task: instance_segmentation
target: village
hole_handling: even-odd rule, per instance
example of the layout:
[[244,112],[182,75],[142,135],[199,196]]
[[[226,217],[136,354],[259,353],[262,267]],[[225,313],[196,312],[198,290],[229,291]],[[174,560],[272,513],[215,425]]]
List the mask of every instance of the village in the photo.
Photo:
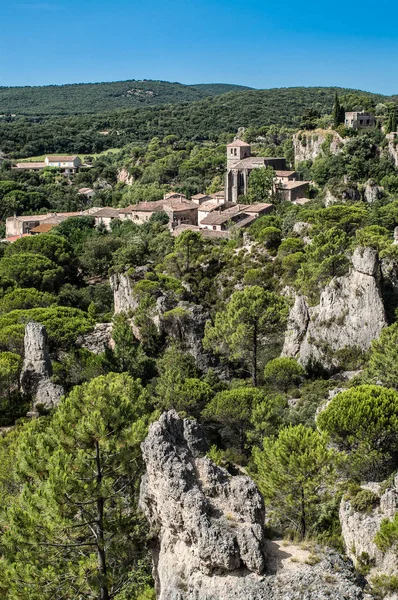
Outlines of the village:
[[[300,181],[297,172],[288,169],[284,157],[252,157],[250,144],[238,139],[227,145],[225,189],[212,194],[196,194],[188,198],[179,192],[167,192],[162,200],[147,202],[140,202],[125,208],[101,207],[92,207],[82,211],[51,213],[19,216],[15,215],[6,219],[6,241],[12,242],[21,237],[46,233],[63,221],[70,217],[89,216],[94,217],[96,226],[103,225],[109,230],[113,220],[118,219],[122,221],[129,220],[139,225],[146,223],[155,213],[164,213],[168,216],[170,228],[174,236],[187,229],[200,232],[204,237],[230,237],[232,231],[249,226],[254,220],[274,210],[274,204],[261,202],[244,204],[239,201],[241,197],[247,195],[249,176],[253,170],[270,167],[274,169],[274,177],[272,197],[301,205],[309,201],[309,181]],[[75,174],[83,164],[78,156],[47,156],[43,162],[18,162],[13,168],[17,170],[39,170],[52,167],[69,176]],[[95,191],[90,188],[80,188],[79,193],[91,201],[95,195]]]

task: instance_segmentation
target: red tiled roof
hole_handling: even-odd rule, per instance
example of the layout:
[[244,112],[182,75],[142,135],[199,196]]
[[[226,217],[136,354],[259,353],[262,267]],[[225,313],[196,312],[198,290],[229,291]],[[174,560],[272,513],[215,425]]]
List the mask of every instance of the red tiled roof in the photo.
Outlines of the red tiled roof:
[[51,156],[46,156],[46,159],[50,162],[67,162],[75,160],[75,159],[79,157],[77,155],[69,156],[63,156],[49,155]]
[[234,140],[233,142],[227,145],[227,147],[250,147],[250,144],[247,143],[241,140]]
[[45,233],[49,231],[57,225],[56,223],[43,223],[31,229],[31,233]]
[[309,182],[307,181],[289,181],[278,185],[278,187],[282,190],[289,190],[297,188],[304,187],[308,186]]
[[115,218],[119,217],[119,210],[116,209],[112,207],[102,207],[104,208],[99,208],[97,211],[90,213],[90,216],[97,217],[111,218]]
[[24,169],[39,169],[47,167],[47,164],[44,162],[17,162],[15,168]]

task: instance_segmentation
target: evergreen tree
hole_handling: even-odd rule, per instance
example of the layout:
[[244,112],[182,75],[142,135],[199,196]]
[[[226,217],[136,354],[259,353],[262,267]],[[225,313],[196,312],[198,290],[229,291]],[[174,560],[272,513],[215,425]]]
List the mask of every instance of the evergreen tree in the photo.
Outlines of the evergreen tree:
[[327,447],[327,437],[315,430],[300,425],[289,427],[281,430],[277,439],[264,438],[263,449],[254,449],[254,462],[257,472],[256,477],[261,491],[266,502],[272,510],[273,519],[288,528],[297,531],[302,538],[311,531],[311,527],[315,524],[318,515],[322,509],[322,504],[331,494],[331,487],[336,477],[336,468],[337,452]]
[[205,335],[203,342],[204,347],[234,360],[242,360],[251,375],[253,387],[257,387],[258,354],[260,347],[260,340],[270,336],[279,330],[285,321],[287,314],[287,306],[284,300],[273,292],[269,292],[258,286],[248,286],[242,291],[235,292],[232,296],[225,309],[216,314],[214,326],[209,320],[206,324]]
[[74,388],[48,423],[37,421],[30,425],[20,445],[18,465],[21,493],[8,511],[3,526],[2,551],[7,567],[10,600],[48,600],[55,598],[83,598],[99,600],[108,600],[115,597],[128,583],[131,568],[137,565],[142,553],[143,526],[137,512],[137,495],[141,471],[140,443],[146,435],[146,395],[139,382],[124,374],[111,374]]
[[344,123],[345,115],[345,111],[343,106],[341,106],[337,91],[335,93],[335,99],[333,108],[332,112],[333,122],[334,127],[337,128],[340,124]]

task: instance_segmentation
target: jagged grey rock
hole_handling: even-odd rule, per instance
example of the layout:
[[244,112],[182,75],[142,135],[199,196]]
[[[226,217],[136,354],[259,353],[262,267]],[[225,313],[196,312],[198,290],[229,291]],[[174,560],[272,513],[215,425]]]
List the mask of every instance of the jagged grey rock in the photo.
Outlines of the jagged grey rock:
[[371,179],[366,182],[364,190],[363,189],[364,200],[370,204],[374,203],[374,202],[383,197],[384,193],[384,188],[378,185]]
[[352,265],[349,275],[335,278],[322,290],[319,306],[310,307],[303,296],[297,297],[289,316],[282,355],[296,358],[304,366],[314,363],[320,363],[325,368],[333,368],[336,364],[335,352],[347,348],[358,348],[364,352],[370,347],[372,340],[376,339],[387,324],[382,297],[380,282],[380,267],[377,252],[371,248],[356,248],[352,257]]
[[343,203],[347,201],[357,201],[361,199],[361,195],[356,185],[352,183],[348,182],[347,183],[343,183],[333,186],[332,190],[327,187],[324,199],[324,203],[326,207],[330,206],[336,203]]
[[42,324],[34,322],[28,322],[25,328],[24,347],[24,360],[20,379],[21,391],[33,398],[33,409],[36,409],[39,405],[47,410],[57,406],[64,392],[62,386],[54,384],[51,380],[52,368],[49,353],[47,332],[45,328]]
[[[217,363],[212,355],[203,348],[202,340],[203,340],[206,322],[210,319],[210,315],[207,310],[200,305],[193,304],[185,301],[180,301],[170,315],[176,314],[180,316],[173,318],[172,316],[168,317],[168,312],[171,309],[162,304],[162,312],[159,316],[159,321],[162,332],[180,342],[188,353],[192,355],[198,368],[203,371],[207,371],[211,367],[215,367]],[[159,305],[160,297],[157,301]]]
[[267,573],[267,554],[265,550],[264,519],[264,505],[259,491],[251,479],[243,475],[233,476],[204,456],[206,446],[201,429],[196,422],[180,418],[175,411],[169,411],[151,426],[142,448],[146,471],[141,483],[140,504],[152,528],[156,541],[153,546],[154,576],[158,600],[326,600],[364,600],[362,588],[357,584],[352,564],[333,552],[326,551],[320,554],[319,563],[313,566],[302,564],[294,570]]
[[[347,554],[356,564],[361,557],[366,556],[372,567],[370,578],[378,574],[398,575],[398,562],[395,547],[384,553],[375,545],[374,538],[379,529],[383,519],[392,519],[398,511],[398,474],[392,486],[387,489],[380,497],[380,505],[368,512],[359,512],[354,510],[349,500],[342,499],[339,513],[343,537]],[[364,489],[370,489],[378,494],[381,484],[368,484],[363,486]]]
[[115,273],[110,276],[110,284],[114,297],[114,313],[117,314],[124,312],[128,313],[129,311],[134,310],[138,307],[138,301],[133,296],[130,278],[127,274],[119,273]]
[[133,185],[134,181],[134,177],[128,172],[127,168],[123,167],[123,168],[119,169],[117,173],[117,181],[123,183],[127,185]]
[[387,154],[390,158],[392,158],[394,162],[396,167],[398,167],[398,149],[397,140],[398,138],[397,133],[393,132],[394,133],[387,134],[386,137],[388,141]]
[[[342,138],[337,132],[330,130],[316,130],[314,131],[301,131],[293,135],[293,142],[295,158],[295,164],[309,160],[313,160],[320,156],[324,155],[326,151],[335,154],[341,152],[347,140]],[[326,144],[329,140],[330,144]]]
[[78,337],[77,341],[77,345],[90,351],[97,355],[103,353],[108,348],[113,348],[112,331],[112,323],[97,323],[92,331]]

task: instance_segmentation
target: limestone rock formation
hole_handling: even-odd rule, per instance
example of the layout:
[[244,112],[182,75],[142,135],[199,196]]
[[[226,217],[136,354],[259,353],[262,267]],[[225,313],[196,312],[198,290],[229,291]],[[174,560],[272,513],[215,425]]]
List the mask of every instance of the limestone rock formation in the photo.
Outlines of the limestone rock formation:
[[343,183],[335,184],[332,187],[332,189],[328,188],[326,190],[324,201],[325,206],[327,207],[337,203],[343,203],[348,202],[357,201],[361,200],[361,195],[356,184],[348,181]]
[[356,348],[365,351],[369,348],[372,340],[377,338],[382,330],[387,324],[379,281],[380,269],[377,252],[371,248],[357,248],[352,257],[352,266],[349,275],[332,279],[322,292],[319,305],[310,308],[303,296],[298,296],[290,313],[282,355],[296,358],[305,366],[314,363],[321,363],[324,368],[333,368],[336,364],[335,352],[347,348]]
[[94,330],[79,337],[76,342],[80,347],[84,348],[97,355],[103,353],[108,348],[113,348],[112,331],[112,323],[97,323],[94,328]]
[[393,159],[394,162],[396,167],[398,167],[398,147],[397,143],[398,141],[398,137],[397,133],[392,132],[394,133],[387,134],[386,137],[388,141],[387,153],[389,157]]
[[180,418],[175,411],[169,411],[151,426],[142,448],[146,471],[141,483],[140,504],[152,528],[156,542],[153,547],[154,575],[158,600],[325,600],[360,600],[364,598],[361,587],[357,585],[352,565],[334,552],[324,552],[316,565],[301,564],[275,572],[275,557],[269,557],[270,550],[265,551],[264,518],[264,505],[259,491],[251,479],[243,475],[233,476],[204,456],[206,446],[201,428],[193,421]]
[[374,203],[374,202],[383,197],[384,192],[384,188],[378,185],[371,179],[366,182],[363,192],[364,200],[370,204]]
[[137,308],[138,304],[132,293],[131,281],[127,274],[115,273],[110,276],[110,284],[114,297],[114,313],[117,314],[124,312],[128,313],[130,310],[134,310]]
[[295,163],[297,164],[304,161],[313,160],[324,154],[326,150],[333,154],[340,153],[346,142],[337,132],[329,130],[316,130],[314,131],[301,131],[293,135],[293,142],[295,158]]
[[117,177],[117,181],[123,183],[127,185],[132,185],[134,182],[134,176],[130,175],[127,169],[128,168],[122,168],[118,170]]
[[[180,342],[188,353],[192,355],[198,368],[203,371],[207,371],[211,367],[216,365],[214,358],[210,353],[204,350],[202,343],[206,322],[210,317],[208,311],[200,305],[193,304],[185,301],[180,301],[177,305],[174,310],[164,312],[158,316],[160,317],[159,323],[162,332]],[[173,318],[173,313],[180,316]]]
[[24,360],[20,379],[21,391],[33,398],[33,408],[34,410],[41,406],[47,410],[52,408],[58,404],[64,392],[62,386],[56,385],[51,381],[52,370],[51,361],[49,356],[48,339],[45,327],[39,323],[33,322],[29,322],[26,326],[25,330],[24,345]]
[[[383,553],[373,541],[383,519],[392,519],[398,510],[398,474],[392,486],[383,493],[380,498],[380,504],[371,511],[359,512],[354,510],[349,500],[342,499],[339,513],[342,530],[342,534],[345,544],[347,554],[356,564],[365,558],[372,567],[369,578],[377,574],[398,575],[398,562],[395,548]],[[369,484],[362,486],[366,489],[370,489],[378,495],[381,484]]]

